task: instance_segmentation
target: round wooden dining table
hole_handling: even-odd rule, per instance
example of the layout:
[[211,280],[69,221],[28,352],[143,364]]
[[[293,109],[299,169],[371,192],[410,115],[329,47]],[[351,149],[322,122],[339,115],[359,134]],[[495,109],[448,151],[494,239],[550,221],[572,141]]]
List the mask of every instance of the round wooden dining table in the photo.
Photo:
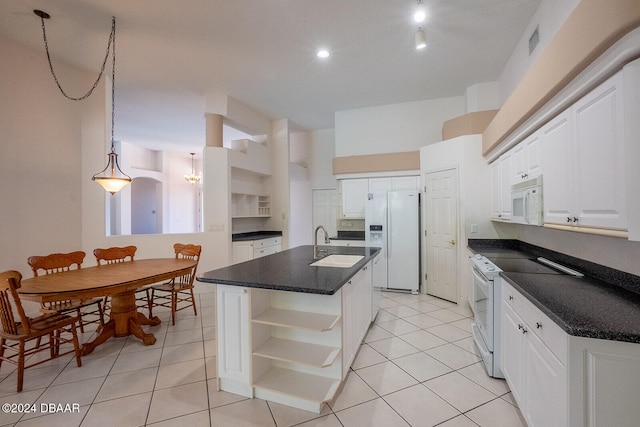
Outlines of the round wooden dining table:
[[141,325],[157,325],[162,323],[157,316],[150,318],[137,311],[135,293],[140,287],[172,279],[192,272],[198,261],[188,259],[162,258],[160,259],[146,259],[102,265],[35,277],[23,280],[18,291],[22,299],[41,303],[72,299],[85,299],[102,296],[111,296],[111,309],[110,318],[95,339],[83,345],[83,355],[89,354],[99,345],[111,337],[121,337],[133,335],[141,339],[145,345],[152,345],[157,341],[153,333],[147,333],[142,329]]

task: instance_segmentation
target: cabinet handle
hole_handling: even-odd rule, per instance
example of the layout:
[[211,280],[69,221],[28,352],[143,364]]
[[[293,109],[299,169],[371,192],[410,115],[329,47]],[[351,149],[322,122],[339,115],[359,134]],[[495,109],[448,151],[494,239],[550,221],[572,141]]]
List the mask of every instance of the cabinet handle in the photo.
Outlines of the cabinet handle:
[[568,223],[572,222],[572,221],[571,217],[567,217],[567,221]]
[[578,218],[577,217],[573,217],[573,222],[575,222],[573,223],[578,222]]
[[527,329],[523,327],[522,329],[522,333],[525,334],[529,331]]
[[541,329],[542,328],[542,324],[540,322],[536,322],[536,327],[537,329]]
[[523,326],[520,324],[518,324],[518,329],[521,330],[523,329]]
[[511,301],[515,298],[511,295],[509,295],[508,299]]

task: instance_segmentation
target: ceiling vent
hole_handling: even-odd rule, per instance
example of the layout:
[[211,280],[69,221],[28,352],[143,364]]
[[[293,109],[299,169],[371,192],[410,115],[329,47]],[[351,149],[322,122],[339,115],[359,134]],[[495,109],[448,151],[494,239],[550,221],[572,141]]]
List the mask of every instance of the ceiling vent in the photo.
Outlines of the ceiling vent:
[[529,55],[533,54],[532,53],[535,49],[539,42],[539,30],[537,25],[536,27],[529,39]]

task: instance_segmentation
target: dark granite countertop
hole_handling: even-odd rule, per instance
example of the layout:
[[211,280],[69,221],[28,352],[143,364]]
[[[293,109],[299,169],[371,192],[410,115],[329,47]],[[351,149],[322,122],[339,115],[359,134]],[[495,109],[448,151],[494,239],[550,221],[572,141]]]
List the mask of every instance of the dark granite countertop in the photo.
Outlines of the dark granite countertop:
[[[513,286],[566,332],[574,336],[640,343],[640,277],[514,240],[469,240],[469,249],[490,258],[502,270],[501,277]],[[509,259],[518,258],[536,259],[539,255],[585,273],[584,278],[561,274],[522,273],[509,270]]]
[[196,278],[199,282],[231,285],[274,290],[320,294],[333,295],[347,282],[370,260],[377,255],[380,249],[371,247],[354,247],[318,246],[329,254],[361,255],[365,257],[350,268],[322,267],[309,266],[313,261],[313,245],[306,245],[297,247],[274,254],[200,274]]
[[273,237],[282,236],[282,231],[253,231],[255,232],[236,233],[232,235],[232,241],[250,241],[263,239]]
[[330,237],[331,240],[345,240],[364,241],[365,239],[365,232],[363,231],[339,231],[338,230],[337,235],[338,236]]

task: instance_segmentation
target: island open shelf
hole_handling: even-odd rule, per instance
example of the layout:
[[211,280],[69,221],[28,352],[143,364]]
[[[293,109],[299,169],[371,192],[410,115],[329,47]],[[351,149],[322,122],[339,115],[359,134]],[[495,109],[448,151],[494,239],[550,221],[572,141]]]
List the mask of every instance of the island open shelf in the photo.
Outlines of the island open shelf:
[[288,310],[273,308],[269,308],[265,312],[261,313],[252,319],[252,322],[284,327],[292,327],[317,331],[328,331],[334,328],[340,319],[340,315],[336,315]]
[[323,368],[331,366],[340,352],[340,348],[332,347],[299,341],[270,337],[269,339],[253,351],[253,355],[266,358],[288,362],[298,363]]
[[371,322],[372,302],[372,260],[379,252],[379,248],[331,247],[337,254],[362,255],[362,260],[349,268],[313,267],[313,246],[303,246],[202,274],[197,280],[216,284],[218,389],[249,397],[257,397],[320,414],[324,404],[333,400],[346,376]]

